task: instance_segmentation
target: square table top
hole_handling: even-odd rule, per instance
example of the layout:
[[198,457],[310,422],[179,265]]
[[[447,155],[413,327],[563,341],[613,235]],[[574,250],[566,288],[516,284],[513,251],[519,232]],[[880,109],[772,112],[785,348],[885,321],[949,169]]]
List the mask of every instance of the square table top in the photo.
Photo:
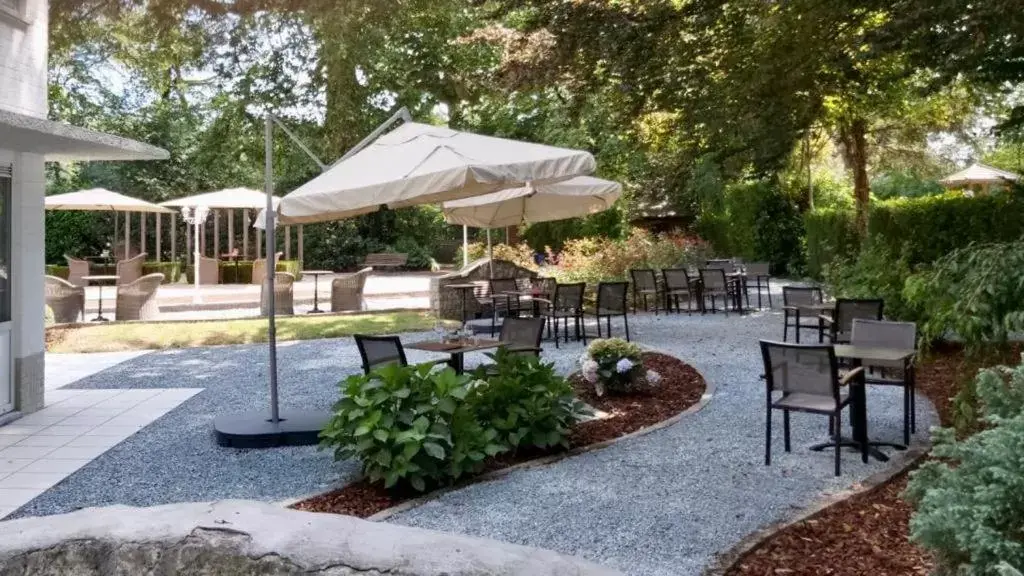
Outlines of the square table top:
[[80,277],[84,280],[91,281],[106,281],[117,280],[121,277],[118,275],[87,275]]
[[858,359],[865,363],[869,363],[873,361],[884,362],[895,362],[902,361],[916,354],[916,350],[908,349],[847,345],[836,344],[834,347],[836,357]]
[[405,345],[405,348],[433,352],[453,354],[463,354],[483,350],[496,348],[504,344],[498,340],[490,339],[479,339],[476,344],[468,341],[462,342],[451,342],[425,341],[415,342]]

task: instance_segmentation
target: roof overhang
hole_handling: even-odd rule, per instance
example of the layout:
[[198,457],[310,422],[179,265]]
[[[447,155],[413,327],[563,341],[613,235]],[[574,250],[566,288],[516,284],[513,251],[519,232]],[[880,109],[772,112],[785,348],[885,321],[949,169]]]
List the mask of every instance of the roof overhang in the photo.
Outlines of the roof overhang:
[[10,148],[16,151],[43,155],[47,161],[102,161],[125,160],[163,160],[169,158],[169,153],[163,149],[133,140],[42,118],[17,113],[0,109],[0,147]]

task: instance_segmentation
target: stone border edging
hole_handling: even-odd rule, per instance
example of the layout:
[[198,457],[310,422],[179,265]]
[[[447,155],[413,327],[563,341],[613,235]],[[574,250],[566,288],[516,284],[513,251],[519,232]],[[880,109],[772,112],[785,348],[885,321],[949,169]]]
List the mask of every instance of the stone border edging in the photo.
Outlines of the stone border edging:
[[931,444],[927,441],[889,458],[897,465],[871,475],[854,487],[826,497],[806,507],[794,516],[769,525],[750,533],[729,549],[714,556],[714,560],[702,570],[701,576],[723,576],[738,563],[769,541],[772,537],[796,524],[812,519],[822,514],[833,506],[849,500],[854,497],[872,493],[886,486],[892,480],[922,460],[930,452]]
[[[519,470],[549,465],[585,453],[606,448],[620,442],[648,434],[675,424],[687,416],[701,411],[712,399],[716,390],[716,385],[710,382],[698,371],[705,384],[705,391],[697,402],[685,410],[667,419],[619,437],[583,446],[561,453],[538,458],[482,474],[457,485],[439,489],[422,496],[383,510],[366,518],[367,521],[379,522],[437,499],[446,494],[477,483],[495,480]],[[332,488],[321,492],[279,502],[280,506],[289,507],[300,502],[337,490],[339,488]],[[683,362],[684,361],[676,356],[652,347],[644,347],[646,351],[667,355]],[[691,363],[686,364],[696,371]]]

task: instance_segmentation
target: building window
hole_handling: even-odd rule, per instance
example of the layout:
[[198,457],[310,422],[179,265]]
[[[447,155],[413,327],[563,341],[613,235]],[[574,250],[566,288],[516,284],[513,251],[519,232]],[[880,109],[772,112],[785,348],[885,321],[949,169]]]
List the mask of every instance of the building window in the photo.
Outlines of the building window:
[[25,25],[29,24],[27,5],[30,0],[0,0],[0,20],[6,20],[18,24]]

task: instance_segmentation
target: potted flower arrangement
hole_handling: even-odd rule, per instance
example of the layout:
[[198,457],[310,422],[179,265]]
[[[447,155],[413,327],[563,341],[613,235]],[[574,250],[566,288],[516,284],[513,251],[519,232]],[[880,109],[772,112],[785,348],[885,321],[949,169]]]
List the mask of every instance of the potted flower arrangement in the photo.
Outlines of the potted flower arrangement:
[[644,369],[642,361],[642,350],[637,345],[618,338],[594,340],[580,359],[582,377],[593,386],[598,396],[602,396],[606,393],[623,394],[638,392],[656,385],[662,377],[657,372]]

